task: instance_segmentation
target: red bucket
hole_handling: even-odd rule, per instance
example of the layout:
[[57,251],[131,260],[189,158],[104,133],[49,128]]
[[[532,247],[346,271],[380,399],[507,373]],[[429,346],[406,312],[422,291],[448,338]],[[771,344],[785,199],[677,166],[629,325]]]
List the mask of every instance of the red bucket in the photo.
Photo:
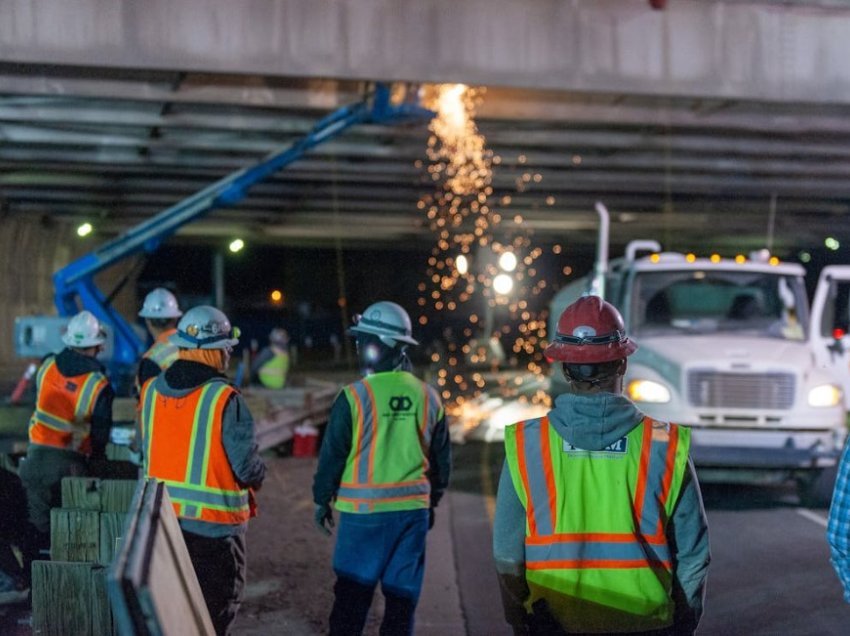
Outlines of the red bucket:
[[298,457],[312,457],[317,455],[318,447],[318,430],[314,427],[310,425],[303,425],[296,428],[294,432],[293,445],[293,456]]

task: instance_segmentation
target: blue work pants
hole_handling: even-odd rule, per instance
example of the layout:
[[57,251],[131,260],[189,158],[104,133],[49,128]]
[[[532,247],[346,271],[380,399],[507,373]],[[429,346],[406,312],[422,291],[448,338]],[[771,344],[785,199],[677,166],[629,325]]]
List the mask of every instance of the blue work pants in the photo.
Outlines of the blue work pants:
[[338,578],[335,588],[335,600],[330,619],[330,632],[333,636],[362,634],[375,588],[379,581],[386,601],[385,613],[380,632],[383,636],[413,634],[414,612],[420,594],[424,575],[426,539],[429,515],[427,508],[414,510],[362,514],[341,513],[332,566]]

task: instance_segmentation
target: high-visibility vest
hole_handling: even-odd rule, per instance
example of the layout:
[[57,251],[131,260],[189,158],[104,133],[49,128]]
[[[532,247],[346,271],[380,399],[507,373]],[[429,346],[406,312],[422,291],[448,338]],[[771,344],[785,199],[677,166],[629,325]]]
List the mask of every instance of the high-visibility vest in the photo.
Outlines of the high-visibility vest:
[[443,416],[443,408],[439,398],[433,389],[405,370],[373,374],[342,389],[350,407],[353,428],[352,445],[342,477],[335,504],[337,509],[344,512],[365,513],[419,509],[430,507],[430,484],[427,477],[431,440],[437,423]]
[[75,376],[65,377],[59,370],[54,356],[49,356],[42,364],[37,374],[37,397],[36,406],[29,423],[29,442],[32,444],[70,450],[86,454],[90,453],[90,433],[93,409],[102,390],[107,386],[108,381],[102,372],[94,371]]
[[646,418],[626,436],[602,451],[587,451],[575,448],[560,437],[545,417],[507,426],[505,438],[507,463],[514,487],[526,511],[525,574],[530,593],[525,606],[530,611],[536,601],[544,598],[551,613],[569,631],[594,633],[644,631],[669,627],[673,622],[672,579],[673,560],[665,532],[685,476],[690,442],[690,429]]
[[161,370],[165,370],[178,359],[179,347],[169,342],[169,337],[177,331],[174,327],[159,334],[151,347],[143,354],[143,358],[147,358],[159,366]]
[[164,375],[145,381],[140,399],[142,436],[145,475],[165,482],[177,517],[214,523],[237,524],[247,521],[250,515],[248,490],[240,487],[230,466],[222,440],[222,416],[226,403],[237,390],[223,379],[215,379],[207,382],[183,397],[165,396],[158,388],[159,383],[164,381]]
[[289,354],[285,351],[273,351],[273,357],[263,364],[258,371],[258,377],[263,386],[274,389],[280,389],[284,387],[289,366]]

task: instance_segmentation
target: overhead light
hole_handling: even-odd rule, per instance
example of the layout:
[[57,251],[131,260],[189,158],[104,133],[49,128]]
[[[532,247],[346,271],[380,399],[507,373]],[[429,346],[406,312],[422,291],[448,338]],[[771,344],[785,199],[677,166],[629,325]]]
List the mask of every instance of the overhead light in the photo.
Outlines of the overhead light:
[[244,240],[237,238],[232,241],[229,245],[229,250],[234,253],[238,252],[244,248]]
[[499,265],[502,270],[509,272],[514,271],[517,265],[517,260],[516,256],[513,252],[507,251],[503,252],[499,258]]
[[76,233],[80,237],[84,237],[90,234],[93,230],[93,226],[90,223],[86,222],[77,227]]
[[827,248],[834,251],[839,249],[840,245],[839,241],[833,237],[829,237],[825,239],[824,243]]
[[508,274],[498,274],[493,280],[493,288],[498,294],[505,295],[509,294],[513,287],[513,280]]
[[468,272],[469,266],[469,261],[465,255],[461,254],[455,260],[455,265],[457,270],[459,274],[464,275]]
[[801,251],[798,256],[799,256],[799,260],[804,263],[807,263],[811,261],[811,255],[809,252],[805,251]]
[[273,303],[278,303],[282,302],[283,296],[282,292],[280,290],[274,289],[270,294],[270,298]]

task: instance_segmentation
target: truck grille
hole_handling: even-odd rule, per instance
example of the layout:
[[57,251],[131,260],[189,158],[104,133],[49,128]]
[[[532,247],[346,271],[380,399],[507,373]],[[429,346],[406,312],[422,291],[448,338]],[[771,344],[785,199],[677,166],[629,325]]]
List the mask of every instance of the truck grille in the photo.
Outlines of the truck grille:
[[727,373],[710,370],[694,370],[689,372],[687,385],[689,402],[694,406],[720,408],[775,409],[789,409],[793,405],[795,389],[795,375],[787,373],[769,373],[761,374]]

